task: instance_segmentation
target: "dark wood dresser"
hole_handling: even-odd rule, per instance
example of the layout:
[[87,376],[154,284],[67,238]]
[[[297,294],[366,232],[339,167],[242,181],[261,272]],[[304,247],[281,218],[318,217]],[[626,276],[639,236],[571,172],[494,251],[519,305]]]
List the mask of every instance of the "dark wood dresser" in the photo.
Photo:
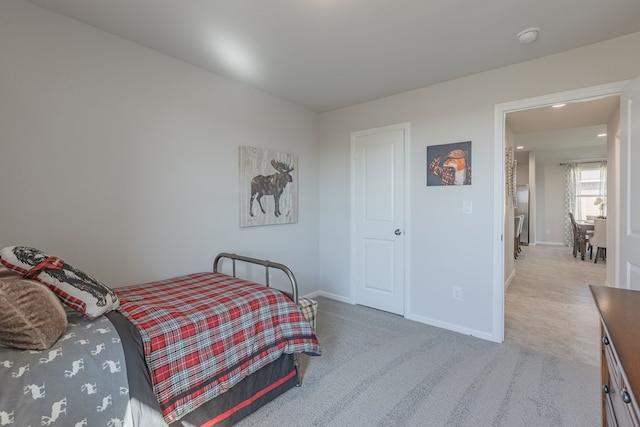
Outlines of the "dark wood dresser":
[[602,360],[601,364],[602,382],[602,406],[603,426],[640,426],[640,411],[636,397],[640,391],[640,291],[622,289],[591,285],[590,288],[601,316],[601,338]]

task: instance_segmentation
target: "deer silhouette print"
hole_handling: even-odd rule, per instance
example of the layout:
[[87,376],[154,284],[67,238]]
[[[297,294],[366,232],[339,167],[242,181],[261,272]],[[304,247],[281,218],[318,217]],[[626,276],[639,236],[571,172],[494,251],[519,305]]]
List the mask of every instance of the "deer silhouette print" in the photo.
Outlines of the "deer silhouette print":
[[281,215],[280,208],[280,198],[287,184],[294,180],[290,174],[294,169],[285,163],[276,161],[274,158],[270,164],[278,172],[268,176],[258,175],[253,178],[251,182],[250,212],[250,216],[254,217],[253,208],[253,202],[256,200],[263,214],[266,212],[261,202],[262,196],[271,195],[274,197],[275,207],[274,213],[277,218]]
[[41,426],[48,426],[57,421],[61,414],[66,415],[67,403],[67,399],[63,397],[63,399],[54,403],[51,408],[51,417],[45,415],[41,416]]
[[8,412],[4,411],[0,411],[0,425],[5,426],[3,425],[13,424],[14,422],[14,411]]

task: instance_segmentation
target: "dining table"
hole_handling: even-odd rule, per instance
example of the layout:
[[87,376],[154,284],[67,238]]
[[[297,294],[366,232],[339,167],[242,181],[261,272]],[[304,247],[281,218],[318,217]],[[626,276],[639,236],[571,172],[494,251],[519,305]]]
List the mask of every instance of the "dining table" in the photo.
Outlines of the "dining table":
[[576,224],[578,225],[579,231],[579,248],[581,255],[581,259],[585,260],[587,248],[587,233],[594,230],[594,220],[576,220]]

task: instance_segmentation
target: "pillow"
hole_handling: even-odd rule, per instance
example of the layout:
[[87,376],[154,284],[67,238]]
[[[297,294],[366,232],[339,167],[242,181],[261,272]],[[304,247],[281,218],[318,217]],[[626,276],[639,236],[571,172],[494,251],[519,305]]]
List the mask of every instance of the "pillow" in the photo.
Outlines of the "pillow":
[[44,285],[35,281],[25,280],[16,275],[12,277],[0,277],[0,344],[21,349],[36,350],[42,350],[50,348],[58,339],[67,328],[67,315],[59,298],[48,288]]
[[16,273],[8,269],[2,265],[0,263],[0,278],[9,277],[15,277],[16,275]]
[[46,285],[57,294],[66,305],[90,318],[96,318],[118,307],[119,303],[117,295],[109,288],[83,271],[75,268],[58,258],[49,255],[37,249],[23,246],[11,246],[0,250],[0,262],[7,268],[22,275],[26,278],[36,280]]

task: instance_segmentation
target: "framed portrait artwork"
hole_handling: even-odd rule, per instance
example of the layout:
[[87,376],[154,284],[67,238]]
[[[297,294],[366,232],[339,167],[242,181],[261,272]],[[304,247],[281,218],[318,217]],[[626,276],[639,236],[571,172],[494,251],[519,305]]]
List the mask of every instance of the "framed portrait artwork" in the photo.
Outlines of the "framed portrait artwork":
[[471,141],[452,143],[439,145],[427,146],[427,186],[460,185],[471,185],[472,181],[472,158]]

